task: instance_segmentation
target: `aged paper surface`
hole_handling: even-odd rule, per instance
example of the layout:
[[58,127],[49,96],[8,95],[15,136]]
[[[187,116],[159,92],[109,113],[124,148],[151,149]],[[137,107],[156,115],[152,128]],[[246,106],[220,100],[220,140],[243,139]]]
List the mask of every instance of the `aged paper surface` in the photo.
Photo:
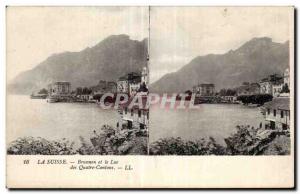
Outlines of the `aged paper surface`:
[[7,160],[7,188],[290,188],[294,186],[294,7],[7,7],[7,97],[7,128],[6,132]]

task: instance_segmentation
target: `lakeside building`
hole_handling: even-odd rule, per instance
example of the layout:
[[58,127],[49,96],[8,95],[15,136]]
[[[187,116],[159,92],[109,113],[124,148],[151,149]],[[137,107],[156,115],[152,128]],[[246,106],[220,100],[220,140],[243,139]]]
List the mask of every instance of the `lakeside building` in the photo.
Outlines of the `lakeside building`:
[[261,93],[260,92],[260,85],[258,83],[254,83],[244,82],[243,85],[236,88],[237,96],[249,95],[253,95]]
[[115,82],[109,81],[100,80],[98,84],[95,86],[91,87],[92,93],[93,95],[102,94],[100,95],[107,93],[116,93],[117,91],[117,84]]
[[149,121],[149,106],[147,106],[147,95],[139,95],[142,104],[142,108],[137,105],[135,105],[131,107],[129,106],[132,101],[137,98],[132,96],[126,103],[122,104],[121,105],[121,109],[120,111],[121,115],[119,123],[119,127],[129,129],[133,129],[144,130],[148,129]]
[[264,104],[265,112],[265,129],[270,129],[275,130],[273,129],[285,130],[289,130],[290,128],[290,109],[289,104],[290,106],[290,99],[287,97],[279,97],[277,98],[273,98],[273,100]]
[[279,96],[280,92],[281,94],[282,87],[284,83],[284,78],[281,76],[277,74],[274,74],[262,79],[259,84],[260,84],[260,93],[263,94],[269,94],[275,97]]
[[203,83],[204,84],[199,84],[195,86],[193,86],[192,92],[196,94],[196,96],[214,96],[215,94],[215,85],[210,83],[207,84]]
[[67,82],[61,81],[59,82],[55,82],[51,84],[48,85],[48,95],[51,97],[69,97],[71,94],[71,86],[70,82]]
[[[149,77],[148,68],[144,67],[141,73],[132,72],[127,74],[127,75],[120,78],[117,83],[118,93],[125,93],[129,95],[129,101],[119,104],[119,116],[118,129],[130,129],[147,130],[149,123],[149,107],[147,104],[148,91]],[[131,107],[130,104],[132,103],[136,104],[140,101],[132,102],[134,100],[140,100],[142,106],[135,105]]]
[[149,77],[148,68],[144,67],[141,73],[133,72],[129,73],[126,75],[119,78],[117,82],[117,92],[120,93],[125,93],[129,95],[130,96],[136,95],[142,84],[143,84],[148,88],[149,81]]
[[281,83],[274,84],[272,87],[272,96],[275,97],[279,97],[281,93],[283,86],[283,82],[279,82]]
[[120,93],[125,93],[131,96],[135,94],[139,88],[141,84],[142,78],[141,74],[136,72],[131,72],[126,75],[119,78],[117,82],[117,92]]

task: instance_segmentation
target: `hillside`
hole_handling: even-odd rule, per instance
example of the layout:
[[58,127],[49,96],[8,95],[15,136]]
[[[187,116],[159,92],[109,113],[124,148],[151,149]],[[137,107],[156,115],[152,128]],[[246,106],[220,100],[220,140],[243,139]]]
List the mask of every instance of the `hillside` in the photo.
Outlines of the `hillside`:
[[142,67],[145,66],[147,58],[147,40],[140,41],[132,40],[126,35],[113,35],[108,37],[96,45],[90,48],[87,48],[79,52],[66,52],[52,55],[32,69],[19,74],[11,83],[8,83],[8,93],[28,94],[41,88],[45,87],[50,83],[54,81],[70,81],[73,89],[79,86],[91,86],[97,84],[99,80],[116,81],[121,76],[132,71],[141,71]]
[[278,73],[282,74],[289,64],[289,42],[281,43],[274,43],[271,38],[264,37],[262,38],[254,38],[244,44],[236,50],[231,50],[224,54],[211,54],[204,56],[199,56],[193,59],[192,61],[176,72],[167,74],[154,83],[150,87],[151,91],[160,93],[165,92],[182,92],[192,88],[192,86],[201,83],[215,83],[216,89],[227,88],[231,88],[240,85],[243,81],[256,82],[269,74]]

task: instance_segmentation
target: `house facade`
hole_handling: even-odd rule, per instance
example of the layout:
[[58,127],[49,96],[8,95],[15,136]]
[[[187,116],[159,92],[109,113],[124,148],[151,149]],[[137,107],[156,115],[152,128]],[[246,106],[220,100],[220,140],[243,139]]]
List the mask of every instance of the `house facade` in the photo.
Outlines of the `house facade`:
[[66,82],[60,81],[62,82],[55,82],[51,84],[48,85],[48,94],[51,98],[53,96],[56,97],[61,97],[70,96],[71,94],[71,86],[70,82]]
[[148,86],[149,80],[148,71],[147,67],[144,67],[142,72],[140,73],[133,72],[126,75],[120,78],[117,83],[118,87],[118,93],[125,93],[129,95],[129,100],[126,102],[121,102],[119,105],[119,120],[118,125],[119,129],[130,129],[147,130],[149,123],[149,107],[147,104],[148,90]]
[[278,84],[274,84],[272,87],[272,96],[275,97],[279,97],[282,90],[283,84],[279,83]]
[[291,100],[287,97],[279,97],[277,98],[273,98],[273,100],[264,104],[265,112],[265,129],[269,129],[276,130],[274,129],[285,130],[289,130],[290,128],[290,109],[289,105]]
[[266,79],[262,79],[260,82],[260,93],[263,94],[269,94],[271,95],[273,91],[272,90],[272,84],[269,80],[265,78]]
[[208,84],[199,84],[193,87],[193,93],[197,94],[195,95],[198,96],[214,96],[215,94],[215,85],[210,83]]
[[147,70],[143,70],[146,71],[141,73],[134,72],[128,73],[128,74],[124,76],[119,78],[117,82],[117,92],[120,93],[125,93],[129,95],[130,96],[135,95],[138,91],[142,83],[147,82],[148,84],[148,77]]
[[147,87],[149,84],[149,75],[148,68],[146,67],[144,67],[141,74],[141,81],[143,84],[144,82]]
[[281,92],[284,82],[284,78],[281,76],[277,74],[275,74],[268,76],[268,77],[261,80],[260,83],[260,93],[263,94],[269,94],[275,97],[279,96]]
[[120,77],[117,82],[117,93],[129,93],[129,88],[128,81],[127,77]]

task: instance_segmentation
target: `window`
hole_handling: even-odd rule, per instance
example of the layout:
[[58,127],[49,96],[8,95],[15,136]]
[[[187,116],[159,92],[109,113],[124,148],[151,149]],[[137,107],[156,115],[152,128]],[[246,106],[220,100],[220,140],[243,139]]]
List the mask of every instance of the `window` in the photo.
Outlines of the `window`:
[[273,114],[275,118],[276,116],[276,110],[273,110]]
[[138,110],[138,117],[141,117],[141,110]]
[[131,116],[133,116],[133,109],[131,109]]
[[285,117],[284,116],[284,112],[285,111],[281,110],[281,118]]
[[267,109],[268,115],[270,114],[270,109]]

